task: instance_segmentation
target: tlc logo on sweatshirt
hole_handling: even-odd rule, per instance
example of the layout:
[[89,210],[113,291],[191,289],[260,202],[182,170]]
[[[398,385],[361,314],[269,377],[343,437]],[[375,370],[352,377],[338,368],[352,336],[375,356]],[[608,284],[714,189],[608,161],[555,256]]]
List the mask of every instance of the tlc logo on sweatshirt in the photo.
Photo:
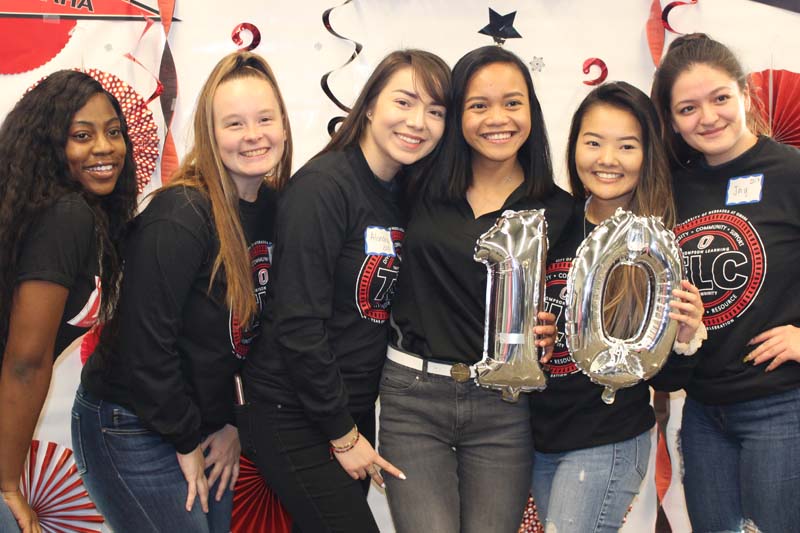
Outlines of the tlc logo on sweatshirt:
[[710,331],[723,328],[745,313],[761,289],[767,269],[767,259],[761,238],[749,220],[740,213],[725,209],[707,212],[691,218],[679,225],[674,230],[682,250],[688,278],[700,291],[706,312],[703,322]]
[[366,255],[359,272],[356,284],[356,304],[361,317],[380,324],[388,320],[393,296],[400,267],[402,243],[404,236],[404,229],[395,227],[387,228],[372,226],[365,229],[364,238]]

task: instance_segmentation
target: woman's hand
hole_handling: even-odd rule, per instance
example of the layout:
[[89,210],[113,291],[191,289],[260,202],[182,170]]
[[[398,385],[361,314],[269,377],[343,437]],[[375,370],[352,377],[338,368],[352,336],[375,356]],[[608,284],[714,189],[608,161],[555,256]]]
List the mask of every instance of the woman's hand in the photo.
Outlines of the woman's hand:
[[672,296],[679,299],[670,301],[671,310],[668,317],[679,322],[677,341],[681,343],[688,343],[694,338],[695,334],[702,323],[702,318],[704,314],[704,309],[702,300],[698,289],[687,280],[681,280],[681,289],[673,289]]
[[209,450],[205,457],[205,468],[213,467],[208,479],[208,487],[212,487],[219,477],[220,482],[216,492],[216,501],[220,501],[227,487],[233,490],[239,475],[239,465],[241,450],[237,427],[227,424],[222,428],[211,434],[201,443],[200,447],[203,453]]
[[[402,480],[406,479],[405,474],[378,454],[363,435],[358,435],[358,441],[348,451],[333,453],[344,470],[354,479],[364,479],[368,476],[372,477],[372,481],[382,488],[386,488],[381,474],[382,470]],[[356,428],[344,436],[331,442],[334,448],[344,446],[352,442]]]
[[770,329],[758,335],[749,341],[749,345],[762,343],[744,358],[744,362],[752,362],[755,366],[772,359],[765,371],[770,372],[787,361],[800,362],[800,328],[790,325],[785,325]]
[[23,533],[43,533],[37,516],[19,490],[14,491],[3,491],[2,494],[4,501],[11,511],[20,528]]
[[548,363],[552,356],[554,347],[558,332],[555,324],[556,320],[556,316],[552,313],[548,312],[539,312],[537,316],[538,324],[534,328],[534,332],[537,336],[536,346],[545,349],[545,353],[541,358],[540,363]]
[[194,504],[195,498],[199,496],[202,509],[204,513],[208,513],[208,482],[204,473],[205,467],[205,459],[200,445],[187,454],[176,453],[179,464],[187,482],[188,488],[188,493],[186,503],[186,512],[191,511]]

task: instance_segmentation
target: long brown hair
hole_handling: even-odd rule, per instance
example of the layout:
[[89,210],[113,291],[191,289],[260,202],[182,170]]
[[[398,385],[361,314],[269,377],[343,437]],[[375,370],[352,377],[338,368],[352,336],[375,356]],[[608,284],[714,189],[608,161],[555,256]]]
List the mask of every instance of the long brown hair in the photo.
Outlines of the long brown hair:
[[253,281],[245,235],[239,219],[239,197],[237,188],[222,162],[214,133],[213,100],[218,87],[228,81],[244,78],[255,78],[267,81],[272,87],[278,101],[286,137],[284,152],[269,182],[272,187],[279,190],[288,182],[291,169],[292,151],[291,131],[285,104],[276,79],[267,62],[259,55],[249,52],[235,52],[226,56],[218,62],[201,89],[194,118],[194,145],[186,155],[183,163],[170,183],[163,189],[181,186],[194,187],[207,195],[211,203],[214,222],[219,240],[219,252],[214,262],[211,278],[211,284],[223,266],[227,283],[226,301],[241,323],[247,325],[256,313],[256,302],[253,296]]
[[671,43],[654,76],[651,94],[662,122],[661,135],[667,150],[670,163],[674,168],[687,165],[703,155],[688,145],[680,134],[672,129],[672,89],[679,76],[696,65],[706,65],[726,73],[736,82],[742,94],[749,94],[751,105],[747,113],[747,128],[755,135],[770,134],[769,127],[760,112],[764,105],[759,98],[756,90],[751,86],[741,65],[733,52],[723,44],[714,40],[704,33],[694,33],[678,37]]
[[[650,98],[639,89],[626,82],[614,82],[601,85],[588,94],[573,115],[569,136],[567,163],[570,184],[573,194],[577,199],[586,200],[586,193],[578,174],[575,158],[578,139],[584,115],[596,105],[608,105],[626,112],[636,119],[642,133],[643,158],[638,181],[627,209],[639,216],[659,216],[667,228],[672,228],[676,221],[676,212],[667,157],[660,139],[661,123],[659,116]],[[638,267],[618,267],[612,271],[607,282],[603,302],[604,324],[607,331],[617,338],[627,338],[636,333],[646,308],[644,297],[647,280]]]

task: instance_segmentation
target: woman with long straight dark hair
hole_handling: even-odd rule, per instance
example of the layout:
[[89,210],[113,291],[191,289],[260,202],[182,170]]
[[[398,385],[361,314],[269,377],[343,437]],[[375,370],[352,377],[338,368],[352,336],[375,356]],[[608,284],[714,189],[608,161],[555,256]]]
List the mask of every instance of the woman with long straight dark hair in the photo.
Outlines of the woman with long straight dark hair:
[[365,85],[351,111],[327,146],[294,175],[280,202],[277,221],[273,296],[270,300],[263,341],[246,363],[243,388],[248,402],[239,421],[244,447],[293,518],[294,530],[307,533],[379,531],[365,498],[371,480],[384,484],[379,468],[402,479],[403,474],[375,452],[375,403],[381,369],[385,359],[391,303],[403,253],[403,239],[407,216],[403,200],[407,182],[428,162],[444,132],[450,70],[438,56],[418,49],[392,52],[379,63]]
[[[492,226],[503,211],[545,208],[550,242],[557,242],[574,207],[571,197],[554,185],[547,136],[543,116],[528,69],[516,55],[498,46],[486,46],[464,55],[453,68],[453,88],[443,151],[434,169],[421,181],[404,244],[403,266],[393,313],[393,337],[381,380],[380,451],[387,459],[405,470],[407,481],[387,477],[387,494],[394,523],[399,533],[434,531],[438,533],[518,531],[529,490],[533,451],[528,402],[523,398],[515,404],[502,401],[500,393],[475,386],[473,365],[482,358],[486,291],[486,267],[472,259],[477,238]],[[534,332],[553,335],[554,326],[540,324]],[[540,346],[552,344],[552,338],[538,340]]]
[[18,489],[26,453],[48,390],[54,359],[97,322],[107,321],[116,302],[122,270],[120,244],[136,206],[136,182],[133,149],[119,102],[96,80],[83,72],[64,70],[50,74],[20,100],[6,117],[0,130],[0,328],[1,371],[0,376],[0,488],[4,497],[0,502],[0,531],[40,532],[37,519]]
[[800,509],[795,496],[800,490],[800,298],[800,177],[800,151],[763,135],[756,107],[757,101],[740,64],[729,48],[703,34],[688,34],[674,40],[656,73],[651,93],[663,120],[663,136],[673,169],[678,223],[676,230],[688,267],[689,279],[696,283],[703,299],[709,336],[696,355],[697,365],[687,385],[681,433],[687,507],[694,531],[702,532],[750,529],[762,531],[796,531],[800,522]]

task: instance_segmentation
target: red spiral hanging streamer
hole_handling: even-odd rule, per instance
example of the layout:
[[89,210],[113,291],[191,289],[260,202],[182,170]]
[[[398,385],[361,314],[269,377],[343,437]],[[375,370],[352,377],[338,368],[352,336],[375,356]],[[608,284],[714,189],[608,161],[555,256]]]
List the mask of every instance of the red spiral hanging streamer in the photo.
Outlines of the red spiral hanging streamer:
[[690,0],[689,2],[681,1],[677,1],[669,3],[662,11],[662,23],[665,29],[673,33],[680,33],[672,28],[669,22],[669,15],[672,10],[677,7],[684,6],[693,5],[697,4],[699,0]]
[[608,69],[604,61],[598,58],[589,58],[583,62],[583,70],[584,74],[589,74],[591,67],[595,66],[600,68],[600,74],[596,79],[582,81],[584,84],[592,86],[598,85],[604,82],[608,75]]
[[[235,44],[240,48],[237,49],[244,51],[250,51],[256,48],[261,43],[261,35],[259,29],[253,24],[248,22],[244,22],[237,25],[232,32],[231,38]],[[250,43],[245,45],[241,34],[245,31],[249,32],[251,35],[251,39]]]
[[[338,5],[327,9],[323,12],[322,17],[323,24],[329,33],[354,45],[354,51],[345,63],[338,68],[325,73],[321,79],[321,88],[328,98],[338,107],[345,112],[348,113],[352,110],[342,103],[332,92],[328,84],[329,77],[332,73],[345,67],[357,58],[363,49],[363,45],[356,41],[343,36],[335,31],[330,22],[330,15],[336,9],[352,2],[352,0],[346,0]],[[327,128],[328,133],[332,136],[339,124],[344,121],[344,117],[333,117],[328,123]]]

